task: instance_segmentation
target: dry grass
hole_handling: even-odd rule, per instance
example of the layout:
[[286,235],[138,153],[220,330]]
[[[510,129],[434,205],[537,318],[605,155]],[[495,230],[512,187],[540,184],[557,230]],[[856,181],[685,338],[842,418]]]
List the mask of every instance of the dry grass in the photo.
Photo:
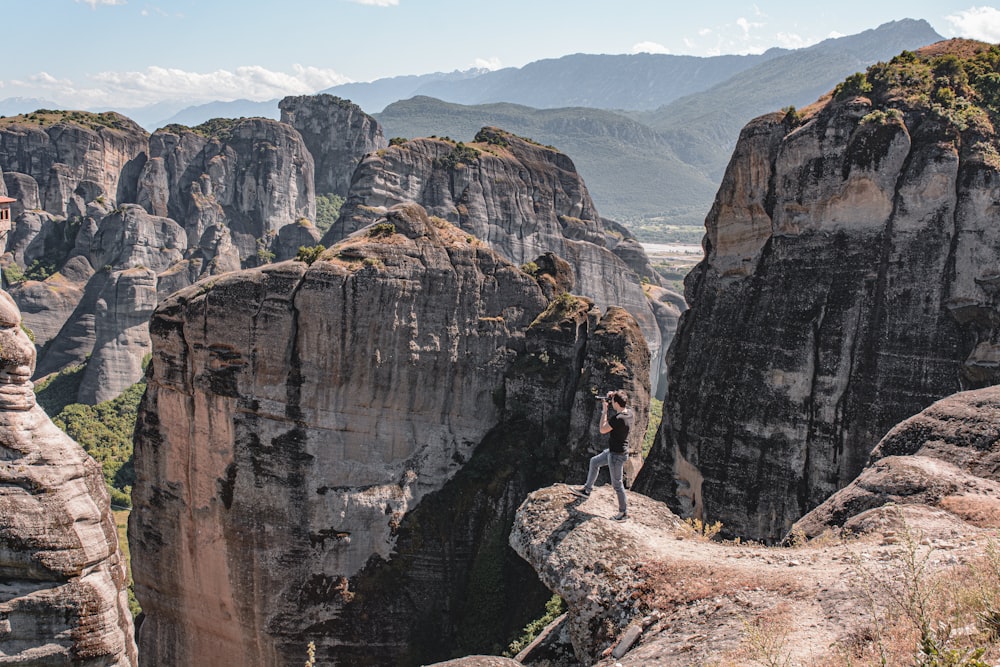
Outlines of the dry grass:
[[771,591],[789,598],[799,598],[809,593],[796,577],[735,567],[695,564],[678,560],[662,560],[644,564],[640,568],[640,575],[643,582],[638,591],[640,602],[649,609],[667,610],[701,600],[723,597],[731,597],[742,591]]

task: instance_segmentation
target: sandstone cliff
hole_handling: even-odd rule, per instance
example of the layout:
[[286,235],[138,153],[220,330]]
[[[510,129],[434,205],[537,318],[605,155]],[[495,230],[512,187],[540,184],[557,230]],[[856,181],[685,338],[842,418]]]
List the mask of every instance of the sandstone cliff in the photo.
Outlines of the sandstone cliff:
[[127,601],[126,565],[118,546],[117,535],[100,466],[51,422],[35,401],[31,381],[36,349],[21,328],[20,313],[7,292],[0,292],[0,509],[0,654],[5,665],[52,665],[133,666],[138,664],[132,620]]
[[308,96],[286,97],[278,104],[281,111],[281,121],[294,127],[300,134],[315,162],[315,191],[320,194],[336,194],[346,198],[354,171],[366,154],[386,148],[388,144],[377,121],[352,102],[327,94]]
[[[510,261],[522,266],[549,251],[566,260],[572,268],[576,293],[592,298],[600,308],[615,305],[625,308],[638,320],[654,360],[654,369],[660,367],[664,340],[669,340],[674,331],[662,331],[642,290],[642,277],[658,282],[647,261],[633,261],[644,254],[624,228],[603,223],[571,159],[551,147],[545,147],[495,128],[484,128],[470,145],[434,138],[410,140],[366,156],[358,167],[339,220],[323,239],[325,246],[371,223],[385,207],[412,200],[485,242]],[[662,393],[665,388],[654,386],[654,391]]]
[[[722,521],[732,534],[767,540],[781,538],[796,520],[857,476],[876,442],[895,424],[955,390],[998,383],[996,289],[1000,242],[992,208],[998,184],[997,143],[987,106],[957,108],[954,99],[981,100],[965,69],[986,56],[986,45],[952,42],[920,54],[905,54],[852,79],[805,113],[775,113],[756,119],[744,129],[706,224],[706,257],[685,281],[688,309],[670,349],[669,394],[652,459],[636,484],[681,512]],[[950,51],[961,58],[940,57]]]
[[215,227],[227,227],[244,263],[256,264],[258,249],[268,251],[272,240],[280,228],[301,218],[315,219],[314,162],[300,135],[289,125],[262,118],[236,120],[216,119],[196,128],[169,126],[154,133],[149,139],[149,159],[139,177],[136,201],[154,215],[169,217],[181,223],[188,233],[188,245],[194,247]]
[[148,134],[130,119],[113,112],[96,114],[85,112],[40,110],[31,114],[5,119],[0,124],[0,164],[4,172],[16,172],[17,176],[5,177],[5,181],[16,179],[19,184],[16,196],[34,193],[24,205],[39,204],[47,212],[60,217],[81,212],[86,203],[98,197],[114,202],[135,200],[134,182],[145,159]]
[[826,530],[843,528],[857,533],[868,529],[876,510],[890,504],[920,506],[930,512],[941,511],[954,522],[962,521],[984,528],[1000,528],[1000,385],[958,393],[936,402],[920,413],[900,423],[885,436],[871,454],[871,462],[853,482],[795,523],[793,532],[812,539]]
[[416,664],[454,655],[453,651],[494,652],[539,608],[547,595],[528,568],[504,550],[514,509],[529,490],[573,471],[581,476],[599,418],[592,391],[628,387],[643,413],[648,402],[648,354],[633,319],[620,308],[602,314],[586,299],[567,296],[548,304],[538,283],[467,233],[411,204],[391,209],[381,221],[329,249],[310,266],[296,260],[215,278],[176,293],[158,306],[152,320],[153,362],[137,430],[135,504],[130,527],[137,596],[147,614],[138,642],[152,664],[190,664],[195,659],[219,664],[298,665],[310,640],[325,664]]

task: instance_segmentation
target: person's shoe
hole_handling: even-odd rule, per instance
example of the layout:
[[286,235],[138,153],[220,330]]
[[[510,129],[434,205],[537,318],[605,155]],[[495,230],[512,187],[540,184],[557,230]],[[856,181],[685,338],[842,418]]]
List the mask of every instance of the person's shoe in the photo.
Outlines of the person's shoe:
[[570,490],[573,494],[583,497],[587,497],[590,495],[590,491],[584,487],[571,487]]
[[627,512],[622,511],[611,518],[615,521],[619,521],[619,522],[627,520],[628,517]]

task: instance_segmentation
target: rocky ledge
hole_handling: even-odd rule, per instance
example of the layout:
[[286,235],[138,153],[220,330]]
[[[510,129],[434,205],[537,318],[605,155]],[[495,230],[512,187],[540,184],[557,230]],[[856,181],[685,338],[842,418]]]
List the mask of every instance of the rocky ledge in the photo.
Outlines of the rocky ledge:
[[[585,501],[560,484],[534,492],[520,507],[509,543],[535,569],[546,586],[566,600],[568,630],[578,662],[589,665],[796,664],[820,665],[877,664],[879,649],[890,664],[909,664],[919,647],[921,621],[927,621],[925,638],[941,651],[986,647],[986,659],[1000,658],[1000,646],[988,634],[988,619],[976,601],[961,603],[962,591],[973,590],[972,599],[1000,590],[1000,472],[1000,386],[948,396],[892,429],[873,451],[870,464],[856,480],[794,525],[783,547],[709,540],[714,528],[680,520],[658,502],[630,492],[630,521],[614,523],[615,499],[609,487],[600,487]],[[955,626],[962,604],[968,617],[960,634],[941,629]],[[915,592],[923,596],[920,609],[900,603]]]

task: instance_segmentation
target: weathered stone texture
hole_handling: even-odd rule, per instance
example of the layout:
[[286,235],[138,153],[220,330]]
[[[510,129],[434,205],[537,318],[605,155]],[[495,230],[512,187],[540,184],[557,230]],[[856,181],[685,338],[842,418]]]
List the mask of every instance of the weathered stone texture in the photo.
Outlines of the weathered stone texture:
[[280,228],[301,218],[315,219],[315,192],[313,178],[313,159],[298,133],[289,125],[261,117],[232,121],[230,126],[209,137],[187,128],[173,126],[159,130],[149,138],[149,160],[139,178],[137,201],[151,213],[179,220],[188,233],[188,245],[195,247],[209,227],[226,225],[245,265],[249,257],[255,263],[259,240],[276,234]]
[[30,380],[35,360],[35,348],[20,327],[21,317],[11,297],[0,291],[0,620],[0,652],[6,665],[60,664],[134,666],[138,664],[127,597],[126,565],[118,546],[117,535],[100,466],[50,421],[35,401]]
[[[17,172],[31,177],[37,184],[42,207],[52,215],[65,216],[69,214],[74,197],[82,197],[77,206],[92,200],[96,195],[102,195],[110,201],[129,201],[134,195],[132,184],[145,157],[148,133],[128,118],[112,112],[99,115],[102,120],[98,123],[88,122],[86,126],[76,121],[64,119],[46,126],[16,122],[0,128],[0,164],[5,172]],[[89,193],[90,197],[75,194],[81,188]]]
[[706,225],[706,257],[685,281],[688,310],[670,350],[669,395],[652,465],[646,467],[638,486],[681,512],[720,521],[735,534],[760,539],[778,539],[802,516],[860,473],[874,444],[896,423],[956,390],[997,383],[997,312],[993,290],[1000,253],[1000,236],[990,204],[998,196],[1000,173],[980,148],[960,150],[956,131],[925,109],[914,108],[876,123],[864,118],[874,109],[871,100],[861,97],[824,104],[800,126],[792,126],[784,113],[760,117],[745,127]]
[[827,529],[843,528],[860,532],[872,511],[887,505],[924,505],[949,512],[959,520],[984,528],[1000,528],[1000,385],[960,393],[942,399],[891,429],[872,452],[870,464],[853,482],[796,522],[792,532],[812,538]]
[[334,194],[347,197],[354,171],[364,155],[388,147],[379,123],[350,101],[326,94],[308,96],[286,97],[279,104],[282,122],[290,124],[300,133],[315,162],[315,186],[317,194]]
[[[640,272],[649,268],[636,260],[637,248],[623,237],[623,228],[605,226],[569,156],[494,128],[484,128],[473,143],[461,147],[450,141],[438,139],[411,140],[365,156],[354,175],[351,190],[337,222],[322,240],[327,246],[374,221],[386,207],[408,201],[419,203],[432,215],[445,219],[485,242],[510,261],[521,266],[550,251],[568,262],[573,271],[574,293],[591,298],[601,309],[614,305],[627,309],[639,323],[655,361],[661,363],[662,341],[671,337],[674,331],[661,331],[643,290]],[[627,264],[612,248],[618,248],[628,260]],[[662,394],[664,387],[653,387]]]
[[153,664],[187,664],[195,659],[227,664],[291,665],[300,663],[304,645],[315,640],[321,660],[331,664],[426,662],[444,658],[456,646],[479,647],[501,628],[518,628],[526,602],[546,599],[528,569],[503,551],[515,507],[531,488],[584,465],[586,453],[569,432],[596,434],[597,412],[581,368],[604,350],[622,355],[593,372],[602,389],[630,387],[639,405],[648,402],[648,356],[633,319],[622,310],[602,317],[587,300],[574,298],[569,312],[548,304],[536,282],[468,234],[410,204],[392,209],[382,223],[327,250],[315,263],[287,262],[219,277],[176,293],[158,307],[152,321],[153,363],[137,432],[132,547],[137,596],[147,615],[138,641]]

